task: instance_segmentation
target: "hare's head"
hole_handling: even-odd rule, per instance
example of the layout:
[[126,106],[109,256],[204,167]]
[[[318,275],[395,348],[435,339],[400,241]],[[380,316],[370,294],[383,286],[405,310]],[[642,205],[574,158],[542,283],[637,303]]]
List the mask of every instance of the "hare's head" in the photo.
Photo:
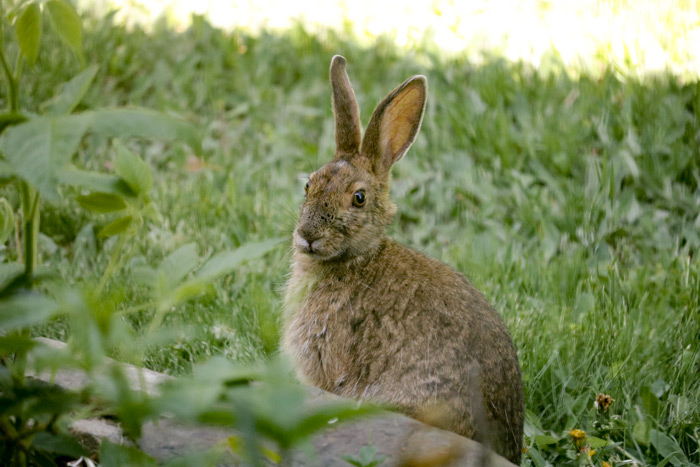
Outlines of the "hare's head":
[[374,112],[362,139],[358,106],[345,69],[345,58],[336,55],[331,62],[330,76],[335,124],[336,151],[333,160],[311,174],[305,188],[306,196],[301,208],[298,224],[294,232],[294,245],[297,250],[320,261],[343,260],[361,256],[377,247],[396,210],[389,197],[390,168],[406,153],[418,133],[424,112],[427,94],[427,82],[424,76],[412,76],[381,101]]

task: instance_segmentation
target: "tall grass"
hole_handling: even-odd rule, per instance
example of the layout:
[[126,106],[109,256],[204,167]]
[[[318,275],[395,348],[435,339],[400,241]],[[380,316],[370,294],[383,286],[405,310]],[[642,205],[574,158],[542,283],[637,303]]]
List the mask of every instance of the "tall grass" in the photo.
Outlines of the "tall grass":
[[[327,74],[331,55],[345,54],[365,124],[375,103],[410,74],[427,74],[430,100],[420,136],[407,156],[395,167],[392,194],[400,210],[390,233],[398,240],[453,265],[469,276],[504,316],[518,349],[524,377],[528,412],[526,464],[579,462],[568,440],[568,430],[578,428],[614,442],[592,457],[596,465],[637,460],[644,465],[700,463],[700,233],[700,83],[662,75],[638,79],[609,69],[594,77],[542,72],[527,65],[493,57],[480,64],[437,56],[427,48],[403,53],[382,37],[366,47],[328,31],[317,35],[297,26],[282,34],[223,33],[199,18],[182,34],[161,26],[149,34],[117,25],[108,19],[93,20],[85,35],[87,61],[101,64],[96,84],[84,100],[84,105],[144,105],[182,114],[199,125],[204,135],[204,155],[191,155],[184,146],[142,142],[132,146],[156,169],[154,196],[161,215],[137,246],[140,255],[120,273],[126,279],[141,262],[155,263],[176,247],[193,240],[204,255],[253,240],[292,233],[305,175],[332,157],[333,130]],[[189,371],[192,363],[220,353],[234,360],[261,360],[277,351],[281,294],[288,268],[289,252],[282,250],[250,264],[218,284],[205,299],[174,309],[167,319],[197,327],[200,332],[166,347],[155,342],[145,365],[178,375]],[[103,268],[112,244],[93,235],[104,219],[90,217],[68,201],[45,207],[41,258],[80,280]],[[23,99],[28,105],[45,100],[78,67],[58,50],[46,49]],[[87,138],[74,163],[108,170],[112,156],[101,142]],[[592,406],[598,392],[616,399],[603,415]],[[58,323],[43,333],[64,338],[70,331]],[[134,284],[129,294],[143,293]]]

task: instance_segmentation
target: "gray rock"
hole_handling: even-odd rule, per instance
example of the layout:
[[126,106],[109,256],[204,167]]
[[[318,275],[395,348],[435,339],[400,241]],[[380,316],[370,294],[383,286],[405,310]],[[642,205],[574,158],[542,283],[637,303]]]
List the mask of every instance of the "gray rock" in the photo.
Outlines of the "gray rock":
[[[316,434],[311,440],[312,452],[296,451],[292,454],[292,466],[349,466],[342,456],[356,456],[364,446],[375,446],[378,455],[385,458],[382,467],[455,466],[469,466],[514,467],[512,463],[493,453],[477,442],[446,431],[431,427],[399,414],[387,412],[376,416],[331,427]],[[163,417],[156,423],[149,422],[144,425],[139,445],[143,451],[161,461],[173,458],[187,453],[206,450],[236,434],[232,431],[213,427],[189,426]],[[118,425],[105,420],[86,419],[74,422],[70,429],[89,450],[96,452],[102,439],[106,438],[115,443],[125,442]],[[158,384],[172,377],[126,364],[123,364],[133,389],[145,388],[149,394],[158,394]],[[55,375],[45,372],[33,375],[41,380],[48,381],[66,389],[79,389],[87,383],[87,376],[79,370],[61,370]],[[315,388],[309,388],[310,397],[320,402],[338,398]],[[66,345],[61,342],[40,338],[44,344],[58,349]],[[223,458],[219,465],[242,465],[231,456],[227,459]]]

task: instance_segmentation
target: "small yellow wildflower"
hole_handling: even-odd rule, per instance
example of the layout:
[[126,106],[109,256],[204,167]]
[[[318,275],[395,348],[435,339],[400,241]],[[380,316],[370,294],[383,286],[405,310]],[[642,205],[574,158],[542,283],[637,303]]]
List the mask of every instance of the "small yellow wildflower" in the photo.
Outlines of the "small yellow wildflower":
[[601,465],[603,467],[612,467],[610,463],[603,461]]
[[583,446],[584,446],[584,442],[586,437],[586,433],[583,430],[577,429],[570,430],[570,435],[572,439],[575,449],[580,452]]
[[521,450],[522,454],[526,454],[528,452],[527,447],[523,446]]

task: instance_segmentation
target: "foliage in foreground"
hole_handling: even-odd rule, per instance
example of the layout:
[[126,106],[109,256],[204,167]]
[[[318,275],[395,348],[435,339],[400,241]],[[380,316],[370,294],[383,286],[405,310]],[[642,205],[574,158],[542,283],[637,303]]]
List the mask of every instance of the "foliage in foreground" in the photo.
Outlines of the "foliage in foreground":
[[[208,291],[213,281],[276,247],[281,239],[270,239],[200,258],[195,244],[187,243],[170,252],[156,267],[154,262],[131,264],[132,283],[142,289],[139,297],[125,301],[125,285],[114,277],[134,256],[134,240],[143,234],[151,222],[159,222],[159,210],[152,200],[153,176],[150,166],[117,140],[111,142],[114,176],[76,168],[70,159],[88,132],[98,137],[182,140],[194,150],[201,151],[199,139],[192,126],[182,120],[148,110],[133,108],[94,108],[73,114],[96,75],[97,66],[88,67],[61,86],[55,96],[39,105],[19,106],[24,60],[31,66],[37,61],[45,16],[83,63],[81,22],[72,5],[62,0],[25,2],[0,15],[0,36],[7,20],[14,22],[15,51],[0,41],[0,60],[8,92],[6,96],[7,112],[0,115],[0,183],[10,200],[0,196],[0,414],[0,464],[16,466],[50,466],[91,455],[68,431],[74,418],[112,416],[118,420],[123,434],[133,445],[117,445],[103,439],[98,456],[101,465],[157,465],[157,461],[135,447],[146,421],[157,420],[167,414],[181,421],[222,425],[238,432],[205,453],[168,461],[180,465],[215,465],[224,454],[262,466],[263,455],[277,463],[289,464],[291,449],[328,424],[376,411],[350,402],[331,402],[311,407],[305,404],[306,391],[292,382],[286,369],[278,364],[266,368],[244,367],[218,358],[199,368],[193,380],[171,380],[157,397],[133,388],[122,366],[106,356],[140,363],[148,346],[168,342],[189,332],[184,326],[163,326],[164,316],[173,308]],[[112,217],[97,233],[89,225],[82,230],[93,246],[98,238],[108,242],[109,257],[104,269],[80,284],[60,276],[54,263],[39,269],[39,228],[42,200],[61,201],[60,191],[64,186],[81,208]],[[66,348],[57,349],[31,338],[30,328],[44,325],[59,317],[71,332]],[[67,391],[33,378],[33,372],[79,369],[87,378],[78,391]],[[144,310],[150,312],[142,327],[130,325],[129,317]],[[14,250],[4,246],[14,230]],[[273,443],[275,450],[262,446],[263,439]],[[8,57],[15,55],[13,70],[8,65]],[[254,389],[249,384],[252,379],[259,384]]]
[[[700,282],[700,153],[700,84],[663,76],[631,79],[609,70],[598,77],[570,78],[559,72],[555,59],[546,73],[492,58],[477,66],[460,60],[447,61],[423,49],[404,56],[383,40],[366,49],[331,33],[312,35],[300,28],[278,35],[224,34],[199,19],[183,34],[161,27],[153,33],[129,32],[106,19],[95,21],[85,32],[85,61],[100,64],[93,85],[77,109],[134,104],[186,115],[204,129],[203,156],[196,155],[183,145],[144,141],[128,143],[155,171],[150,198],[160,209],[159,222],[147,224],[146,235],[131,238],[134,257],[114,274],[121,295],[114,306],[120,310],[142,302],[148,289],[136,273],[145,265],[154,265],[186,243],[195,242],[203,257],[259,239],[290,233],[305,174],[322,165],[332,152],[333,131],[327,81],[328,62],[335,52],[346,56],[361,108],[369,109],[394,84],[415,73],[427,74],[430,87],[429,106],[418,141],[395,171],[393,194],[400,213],[392,231],[396,239],[444,260],[466,273],[504,315],[519,350],[527,394],[526,464],[700,465]],[[234,275],[218,281],[208,295],[168,310],[162,321],[171,326],[194,325],[198,330],[171,343],[153,340],[145,349],[147,366],[179,374],[190,372],[193,364],[217,354],[241,361],[261,360],[275,352],[279,332],[278,307],[288,260],[280,249],[261,260],[237,267]],[[112,219],[86,215],[68,195],[42,209],[39,249],[42,260],[77,285],[91,280],[107,267],[115,244],[94,235]],[[36,68],[27,72],[26,91],[19,100],[31,108],[51,97],[56,86],[77,72],[78,65],[59,47],[40,49]],[[72,158],[74,165],[101,171],[112,164],[113,152],[102,139],[87,135]],[[137,332],[144,332],[157,310],[146,308],[129,315],[126,324]],[[70,336],[68,320],[40,328],[44,334],[64,338]],[[615,399],[605,411],[594,405],[598,393]],[[16,246],[10,238],[4,257],[15,261]],[[14,210],[19,202],[7,194]]]

